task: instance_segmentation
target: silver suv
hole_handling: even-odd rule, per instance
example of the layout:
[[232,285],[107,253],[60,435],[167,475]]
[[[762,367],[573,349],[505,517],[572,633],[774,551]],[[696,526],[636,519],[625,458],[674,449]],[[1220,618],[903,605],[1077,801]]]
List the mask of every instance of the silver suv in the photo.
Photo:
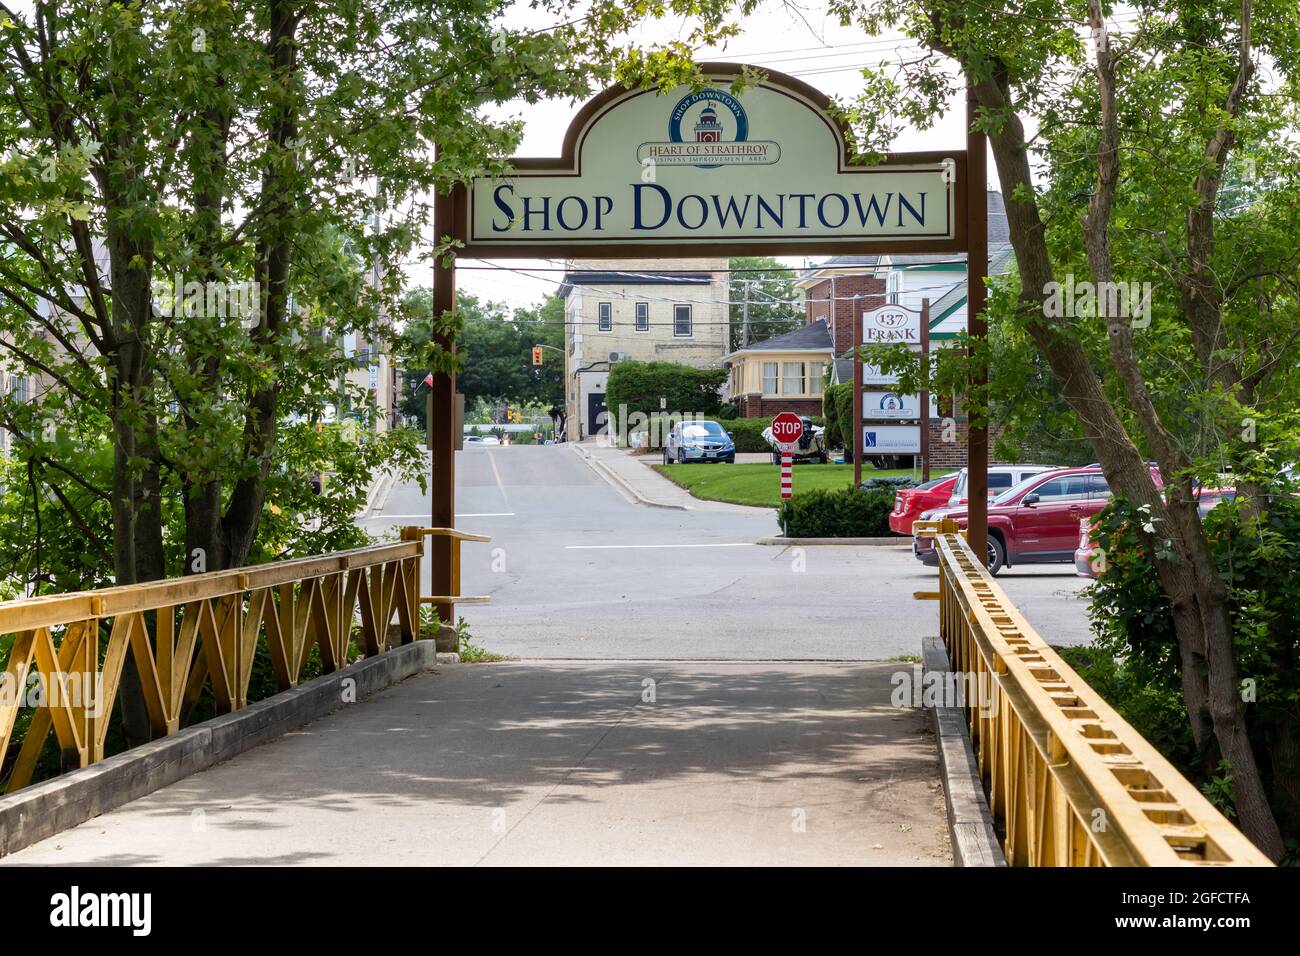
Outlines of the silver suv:
[[[988,467],[988,496],[992,498],[1013,487],[1028,477],[1050,470],[1054,470],[1058,466],[1024,464],[1020,465],[997,465]],[[962,467],[948,502],[948,507],[956,507],[967,504],[968,468]]]

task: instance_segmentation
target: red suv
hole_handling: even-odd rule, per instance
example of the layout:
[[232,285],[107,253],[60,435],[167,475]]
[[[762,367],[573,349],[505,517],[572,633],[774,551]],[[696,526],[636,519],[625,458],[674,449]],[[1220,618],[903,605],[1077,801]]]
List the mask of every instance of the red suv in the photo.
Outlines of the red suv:
[[[1032,476],[996,498],[988,507],[988,570],[994,575],[1005,566],[1033,563],[1069,563],[1074,561],[1079,538],[1081,520],[1090,519],[1104,508],[1110,497],[1110,490],[1100,468],[1085,467],[1053,470]],[[916,538],[913,543],[914,556],[928,565],[938,564],[933,538]],[[932,519],[954,518],[960,528],[966,528],[967,512],[965,507],[939,510],[931,515]],[[1164,487],[1157,468],[1151,468],[1151,474],[1158,488]]]
[[896,492],[894,507],[889,517],[889,527],[897,534],[908,536],[912,535],[912,524],[924,511],[945,505],[950,498],[959,473],[955,472],[950,474],[924,483],[916,487],[901,489]]

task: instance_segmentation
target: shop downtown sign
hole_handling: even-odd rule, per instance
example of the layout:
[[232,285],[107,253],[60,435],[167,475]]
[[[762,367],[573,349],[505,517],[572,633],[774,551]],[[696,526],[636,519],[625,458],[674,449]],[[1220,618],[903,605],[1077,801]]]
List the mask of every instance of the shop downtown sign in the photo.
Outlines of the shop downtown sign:
[[682,87],[665,95],[643,90],[625,91],[583,113],[570,133],[571,154],[558,161],[518,160],[509,176],[474,180],[467,191],[467,251],[533,245],[671,244],[677,246],[742,240],[749,244],[858,240],[940,244],[957,240],[956,161],[926,154],[926,162],[903,157],[876,166],[847,164],[842,130],[811,97],[769,80],[734,94],[720,81],[699,91]]

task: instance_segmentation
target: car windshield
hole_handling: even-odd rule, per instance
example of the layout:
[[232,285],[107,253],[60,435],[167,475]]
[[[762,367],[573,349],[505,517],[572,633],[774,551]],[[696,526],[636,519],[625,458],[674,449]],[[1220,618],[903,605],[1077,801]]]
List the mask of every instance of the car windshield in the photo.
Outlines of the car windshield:
[[917,486],[914,490],[921,491],[926,491],[934,489],[939,485],[953,477],[952,473],[941,477],[936,478]]
[[685,438],[697,438],[712,437],[717,438],[726,437],[720,425],[714,422],[693,422],[683,425],[682,431]]

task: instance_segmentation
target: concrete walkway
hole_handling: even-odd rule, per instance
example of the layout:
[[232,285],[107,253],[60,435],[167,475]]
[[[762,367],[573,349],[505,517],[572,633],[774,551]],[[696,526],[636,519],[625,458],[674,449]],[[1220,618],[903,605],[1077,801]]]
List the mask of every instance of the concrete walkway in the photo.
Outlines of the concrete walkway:
[[292,734],[6,858],[4,864],[284,864],[947,865],[951,863],[934,744],[922,711],[896,709],[889,702],[894,664],[530,662],[454,666],[413,679]]
[[[584,441],[570,446],[600,474],[630,499],[642,504],[665,508],[696,511],[765,512],[770,514],[771,510],[699,499],[653,470],[650,465],[660,463],[661,457],[657,454],[634,455],[629,450],[603,445],[595,441]],[[695,467],[711,467],[706,464]]]

